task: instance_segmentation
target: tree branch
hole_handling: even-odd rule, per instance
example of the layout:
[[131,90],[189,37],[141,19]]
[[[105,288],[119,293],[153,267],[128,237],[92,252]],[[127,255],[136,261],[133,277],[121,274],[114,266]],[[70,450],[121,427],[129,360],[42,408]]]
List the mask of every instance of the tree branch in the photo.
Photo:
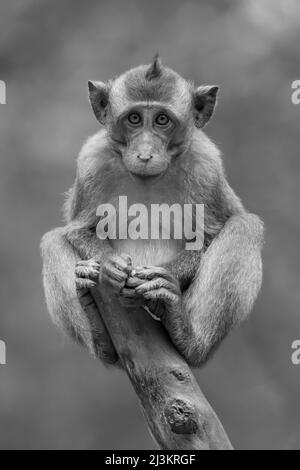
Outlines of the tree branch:
[[188,365],[172,345],[164,329],[160,323],[154,320],[141,308],[136,308],[129,310],[120,305],[118,298],[99,286],[93,290],[93,295],[109,332],[122,364],[129,377],[138,397],[151,434],[161,449],[181,450],[231,450],[232,446],[219,420],[201,391]]

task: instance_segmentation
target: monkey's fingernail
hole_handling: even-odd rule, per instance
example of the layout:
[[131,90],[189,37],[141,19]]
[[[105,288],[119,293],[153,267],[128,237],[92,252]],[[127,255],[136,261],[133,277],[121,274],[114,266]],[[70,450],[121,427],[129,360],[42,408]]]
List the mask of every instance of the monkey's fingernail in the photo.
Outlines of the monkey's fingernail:
[[130,256],[126,254],[121,254],[121,257],[130,265],[132,265],[132,260]]
[[141,268],[135,268],[135,276],[140,277],[138,276],[144,272],[144,268],[140,267]]
[[91,269],[90,274],[94,276],[98,276],[99,272],[99,271],[95,269]]
[[143,283],[142,285],[135,287],[134,290],[136,293],[142,293],[146,291],[147,289],[146,290]]

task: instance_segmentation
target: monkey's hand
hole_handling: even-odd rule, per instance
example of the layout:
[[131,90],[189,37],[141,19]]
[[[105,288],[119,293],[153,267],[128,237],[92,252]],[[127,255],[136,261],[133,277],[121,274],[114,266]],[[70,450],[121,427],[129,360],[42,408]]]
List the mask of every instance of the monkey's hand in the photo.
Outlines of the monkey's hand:
[[109,254],[102,264],[93,258],[88,260],[82,260],[77,263],[75,270],[75,279],[77,292],[80,302],[85,298],[89,301],[89,297],[88,293],[91,288],[95,287],[98,282],[104,283],[114,291],[119,293],[124,286],[127,279],[131,271],[131,259],[128,255],[124,254],[119,255],[115,254]]
[[159,318],[163,321],[180,311],[182,300],[182,295],[178,281],[167,269],[160,267],[147,266],[142,268],[137,268],[134,273],[136,278],[141,282],[135,289],[135,294],[144,298],[145,304],[155,316]]
[[125,284],[120,293],[120,300],[123,306],[129,308],[133,308],[143,306],[145,306],[145,300],[142,294],[138,294],[136,291],[136,288],[145,282],[145,281],[135,276],[135,271],[136,270],[132,269],[131,273],[128,277]]
[[109,254],[105,259],[101,267],[99,279],[101,283],[105,284],[106,286],[114,292],[119,294],[125,285],[127,279],[131,272],[132,268],[132,262],[130,256],[126,254]]

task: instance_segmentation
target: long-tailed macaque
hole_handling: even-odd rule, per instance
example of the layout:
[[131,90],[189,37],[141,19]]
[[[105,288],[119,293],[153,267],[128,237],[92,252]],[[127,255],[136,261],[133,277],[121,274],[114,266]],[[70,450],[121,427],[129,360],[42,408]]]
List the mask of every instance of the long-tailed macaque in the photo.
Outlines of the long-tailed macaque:
[[[202,130],[213,114],[218,90],[217,86],[195,86],[170,69],[163,66],[158,56],[151,65],[134,68],[108,83],[89,82],[89,97],[95,116],[104,128],[86,141],[79,155],[75,182],[68,194],[65,206],[65,226],[49,231],[42,239],[42,253],[44,265],[44,284],[47,304],[51,315],[60,326],[87,347],[91,353],[109,363],[117,363],[118,357],[90,291],[98,282],[103,283],[126,305],[138,303],[161,320],[174,345],[190,365],[198,366],[204,363],[226,334],[248,316],[261,286],[262,274],[261,250],[263,242],[263,224],[257,216],[248,213],[226,180],[219,151]],[[126,195],[130,204],[141,203],[148,207],[152,204],[204,204],[204,242],[201,250],[184,250],[184,242],[174,238],[149,240],[110,239],[101,240],[95,231],[99,218],[96,214],[97,206],[106,203],[115,204],[120,195]]]

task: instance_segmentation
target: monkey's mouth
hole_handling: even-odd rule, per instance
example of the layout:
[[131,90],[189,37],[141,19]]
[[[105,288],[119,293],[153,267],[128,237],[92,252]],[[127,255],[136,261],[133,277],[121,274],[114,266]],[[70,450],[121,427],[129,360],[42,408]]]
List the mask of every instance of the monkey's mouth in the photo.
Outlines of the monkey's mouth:
[[123,157],[122,162],[126,170],[129,174],[134,180],[147,181],[151,182],[162,177],[167,170],[169,166],[169,162],[167,158],[159,158],[155,155],[148,160],[143,161],[143,160],[136,157],[132,159],[132,155],[125,154]]
[[167,170],[168,169],[163,169],[163,170],[159,172],[155,172],[137,171],[134,169],[128,169],[128,171],[130,175],[134,180],[146,182],[151,182],[156,181],[161,178],[163,177]]
[[132,176],[143,180],[151,181],[159,178],[163,176],[167,170],[169,165],[167,164],[162,165],[160,164],[152,164],[148,162],[139,164],[131,164],[131,162],[124,162],[127,170]]
[[142,174],[131,172],[129,172],[132,178],[136,181],[148,183],[151,183],[160,179],[165,173],[166,172],[164,172],[157,174]]

